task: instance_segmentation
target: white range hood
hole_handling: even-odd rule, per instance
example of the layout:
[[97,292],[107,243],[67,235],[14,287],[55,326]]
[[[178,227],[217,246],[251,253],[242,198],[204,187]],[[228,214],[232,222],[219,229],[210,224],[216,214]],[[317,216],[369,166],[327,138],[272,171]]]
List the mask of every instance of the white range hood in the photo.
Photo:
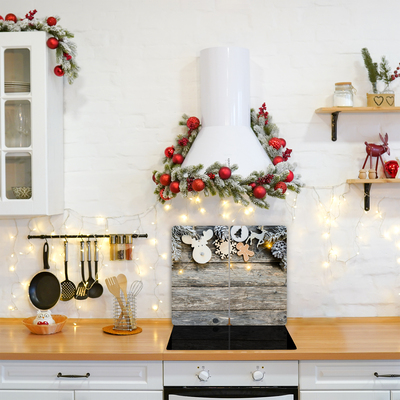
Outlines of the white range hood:
[[200,57],[201,109],[202,113],[201,121],[202,127],[182,165],[184,166],[203,164],[205,168],[217,161],[223,163],[238,164],[239,168],[236,172],[244,177],[254,171],[264,170],[272,163],[262,147],[250,126],[250,78],[249,49],[234,47],[217,47],[201,50]]

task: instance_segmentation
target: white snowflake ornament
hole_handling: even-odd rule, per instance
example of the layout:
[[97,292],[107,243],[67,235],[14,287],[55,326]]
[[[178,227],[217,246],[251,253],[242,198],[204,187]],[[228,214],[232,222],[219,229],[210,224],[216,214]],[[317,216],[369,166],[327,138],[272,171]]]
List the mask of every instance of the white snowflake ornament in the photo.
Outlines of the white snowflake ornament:
[[222,240],[217,240],[214,242],[216,249],[215,254],[219,255],[221,259],[223,259],[228,258],[229,254],[235,254],[237,253],[236,244],[235,242],[227,240],[226,241]]

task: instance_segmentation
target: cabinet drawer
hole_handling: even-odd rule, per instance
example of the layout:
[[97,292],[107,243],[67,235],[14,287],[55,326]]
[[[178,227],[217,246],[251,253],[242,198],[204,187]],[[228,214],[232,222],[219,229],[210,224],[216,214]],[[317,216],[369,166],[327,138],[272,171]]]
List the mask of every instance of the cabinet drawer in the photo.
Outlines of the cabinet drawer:
[[358,400],[390,400],[390,391],[314,391],[310,392],[306,391],[300,391],[300,400]]
[[125,400],[163,400],[163,395],[162,391],[75,391],[75,400]]
[[[299,384],[301,390],[312,389],[318,390],[325,389],[359,389],[364,390],[369,389],[380,390],[384,389],[388,390],[395,389],[400,390],[400,361],[374,361],[301,361],[299,365]],[[374,373],[381,375],[399,375],[399,377],[376,377]]]
[[[162,361],[135,362],[125,361],[115,361],[105,362],[85,361],[81,362],[71,361],[54,362],[50,361],[0,361],[1,372],[0,381],[0,389],[55,389],[80,389],[84,390],[93,389],[146,390],[162,390]],[[75,378],[58,377],[59,372],[63,375],[73,375],[84,376]],[[85,374],[91,374],[86,379]]]
[[0,396],[1,400],[74,400],[74,391],[67,391],[63,392],[59,391],[49,391],[37,390],[33,391],[19,390],[0,390]]

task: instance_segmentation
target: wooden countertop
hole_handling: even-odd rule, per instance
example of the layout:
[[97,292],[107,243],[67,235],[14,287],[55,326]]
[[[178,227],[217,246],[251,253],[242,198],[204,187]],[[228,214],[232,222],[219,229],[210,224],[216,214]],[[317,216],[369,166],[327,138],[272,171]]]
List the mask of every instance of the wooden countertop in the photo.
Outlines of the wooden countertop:
[[296,350],[242,351],[169,351],[165,350],[172,327],[171,321],[167,319],[138,320],[138,324],[143,330],[140,334],[128,336],[109,335],[101,331],[103,327],[110,324],[111,320],[91,319],[79,320],[69,319],[61,332],[53,335],[34,335],[23,325],[21,319],[0,319],[0,358],[4,360],[319,360],[347,360],[400,359],[400,317],[381,317],[377,318],[302,318],[288,319],[287,327],[298,349]]

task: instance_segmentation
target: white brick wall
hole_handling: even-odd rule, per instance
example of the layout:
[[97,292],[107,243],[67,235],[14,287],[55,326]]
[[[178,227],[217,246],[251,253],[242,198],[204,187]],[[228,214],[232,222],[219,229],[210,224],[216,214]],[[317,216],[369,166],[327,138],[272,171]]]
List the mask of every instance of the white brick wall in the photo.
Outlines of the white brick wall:
[[[66,3],[35,2],[39,17],[61,15],[61,25],[75,33],[81,74],[73,86],[65,84],[65,215],[32,219],[0,219],[0,253],[1,257],[0,317],[25,317],[35,313],[26,296],[26,283],[42,266],[41,241],[32,241],[31,252],[26,237],[32,228],[41,233],[65,232],[105,233],[106,223],[96,217],[108,218],[108,232],[132,232],[137,229],[159,239],[157,249],[147,240],[137,240],[135,253],[140,259],[135,263],[108,262],[108,245],[103,250],[101,279],[122,272],[131,280],[138,279],[138,265],[142,271],[144,289],[139,298],[139,317],[170,317],[170,229],[175,224],[182,224],[181,213],[189,213],[187,224],[226,224],[235,219],[235,224],[287,224],[289,232],[288,313],[291,317],[312,316],[378,316],[399,314],[398,242],[400,185],[376,185],[372,187],[371,211],[366,215],[362,207],[363,195],[361,185],[348,187],[343,182],[356,176],[365,156],[364,141],[377,141],[379,132],[388,133],[392,157],[400,156],[399,141],[400,115],[341,115],[339,121],[339,136],[336,144],[330,141],[330,116],[314,114],[315,108],[331,105],[335,81],[352,81],[357,90],[355,105],[364,105],[369,85],[360,50],[366,46],[377,61],[384,54],[394,68],[400,60],[400,52],[397,27],[400,3],[395,0],[372,1],[342,0],[159,0],[82,1],[72,0]],[[257,108],[265,101],[289,146],[308,187],[298,197],[296,210],[292,208],[294,196],[289,194],[287,202],[271,200],[271,209],[245,216],[239,206],[230,205],[228,220],[221,217],[225,210],[218,199],[209,199],[201,204],[207,211],[204,217],[192,203],[174,199],[172,211],[166,212],[159,206],[154,210],[152,170],[160,167],[164,149],[172,144],[179,131],[178,120],[183,113],[200,116],[199,102],[198,57],[203,47],[240,45],[250,49],[252,106]],[[66,314],[73,318],[111,316],[111,296],[106,292],[100,299],[77,302],[59,303],[52,311]],[[62,243],[54,241],[52,268],[63,281]],[[77,242],[71,242],[70,278],[79,283]],[[3,10],[22,16],[32,8],[31,1],[21,0],[11,9]],[[338,251],[337,262],[333,258],[329,268],[322,267],[331,248]],[[327,230],[324,216],[333,219],[330,240],[321,238]],[[330,197],[343,195],[346,201],[339,206]],[[151,309],[161,299],[158,313]],[[167,260],[158,256],[167,253]],[[17,307],[12,313],[7,307]]]

